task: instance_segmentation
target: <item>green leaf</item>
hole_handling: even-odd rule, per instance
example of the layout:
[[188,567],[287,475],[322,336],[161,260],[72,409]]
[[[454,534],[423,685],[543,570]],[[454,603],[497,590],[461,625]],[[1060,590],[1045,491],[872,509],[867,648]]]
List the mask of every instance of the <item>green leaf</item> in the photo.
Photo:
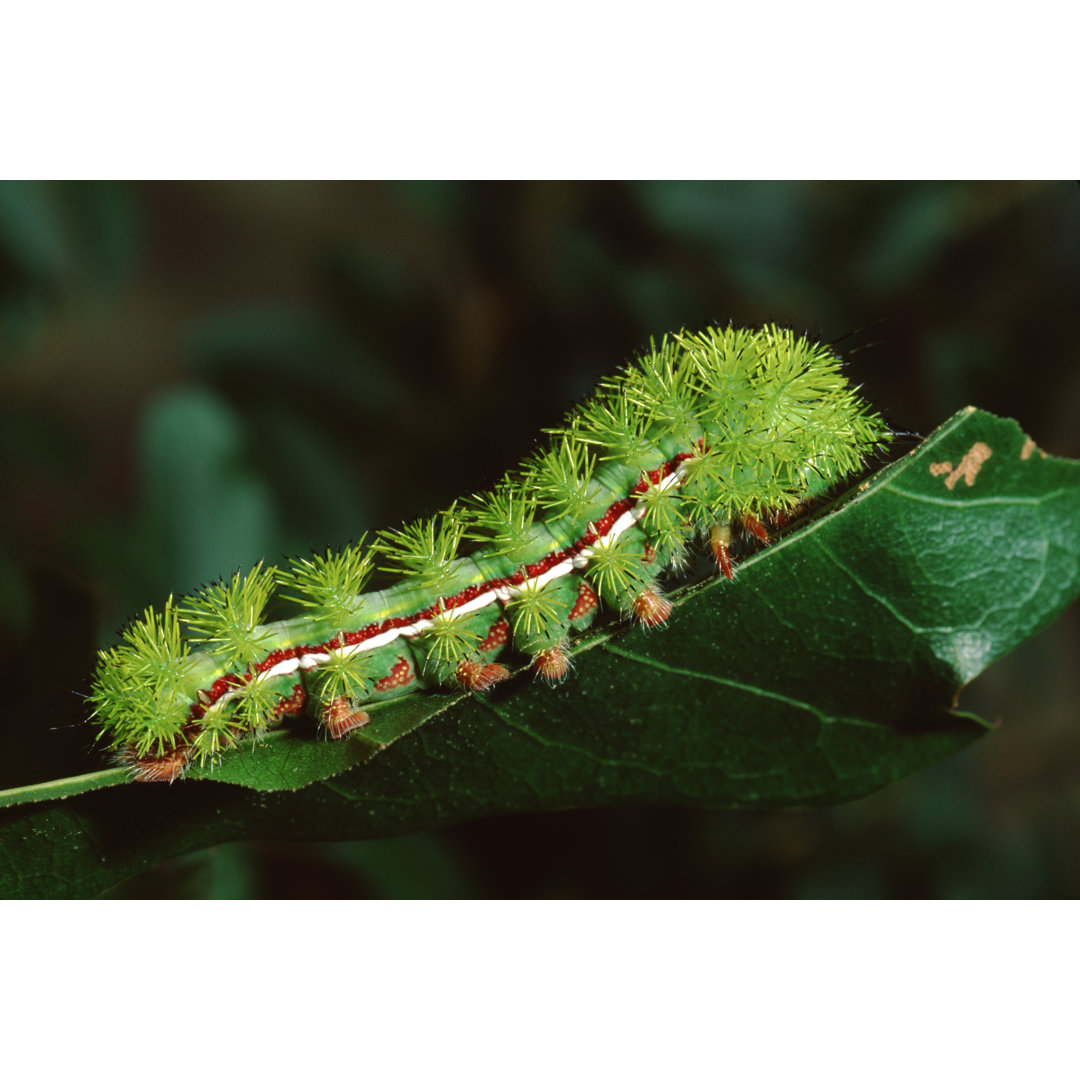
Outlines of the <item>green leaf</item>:
[[990,729],[987,723],[954,708],[961,688],[988,664],[1054,618],[1080,591],[1080,463],[1044,457],[1013,422],[967,409],[943,425],[915,452],[861,484],[836,512],[823,512],[742,565],[734,584],[717,577],[672,593],[677,606],[668,627],[658,631],[606,627],[575,642],[575,676],[553,691],[522,674],[486,695],[419,694],[371,707],[372,722],[342,743],[320,743],[309,732],[276,732],[257,748],[232,753],[212,772],[197,769],[173,786],[128,784],[119,768],[0,794],[0,894],[7,896],[94,896],[156,862],[212,844],[241,838],[358,839],[392,835],[495,813],[648,802],[701,807],[784,807],[822,805],[858,798],[956,752]]

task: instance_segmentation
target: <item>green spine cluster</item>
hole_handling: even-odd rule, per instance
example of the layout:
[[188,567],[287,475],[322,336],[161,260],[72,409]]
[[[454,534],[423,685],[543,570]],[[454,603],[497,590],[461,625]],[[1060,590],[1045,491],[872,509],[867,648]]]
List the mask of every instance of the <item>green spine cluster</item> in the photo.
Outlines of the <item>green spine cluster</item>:
[[[684,562],[687,544],[697,536],[725,536],[741,522],[774,519],[832,488],[889,439],[888,427],[858,397],[829,348],[773,326],[757,330],[721,328],[667,335],[573,409],[536,454],[483,495],[472,496],[435,515],[377,535],[374,542],[295,559],[280,568],[258,566],[160,611],[149,609],[123,632],[121,644],[101,652],[90,700],[102,742],[134,761],[172,756],[205,763],[298,706],[297,687],[315,718],[357,711],[367,702],[442,683],[481,689],[507,674],[494,660],[509,650],[536,657],[538,672],[562,677],[558,660],[569,634],[589,626],[599,606],[655,622],[658,574]],[[481,583],[506,579],[584,540],[574,572],[545,581],[525,580],[477,610],[459,612],[446,602]],[[411,617],[427,611],[423,627],[370,649],[348,639],[373,623]],[[634,527],[596,539],[589,527],[641,483],[633,498],[640,515]],[[325,654],[305,671],[290,661],[297,647],[327,643]],[[293,605],[295,615],[275,623],[261,621],[275,594]],[[377,592],[363,592],[375,570],[403,576]],[[678,475],[658,480],[647,475],[680,458]],[[255,666],[273,654],[283,662],[257,674]],[[223,677],[231,679],[226,694],[212,691]]]

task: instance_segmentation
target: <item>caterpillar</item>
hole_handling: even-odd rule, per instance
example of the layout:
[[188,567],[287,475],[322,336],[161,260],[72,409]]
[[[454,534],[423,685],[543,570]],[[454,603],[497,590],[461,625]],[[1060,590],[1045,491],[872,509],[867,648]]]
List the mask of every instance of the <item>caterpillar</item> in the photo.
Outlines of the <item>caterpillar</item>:
[[[666,335],[570,411],[532,456],[485,492],[464,497],[432,516],[362,538],[355,544],[232,575],[190,596],[147,610],[121,633],[121,643],[100,652],[89,698],[99,738],[137,781],[175,781],[191,763],[212,764],[241,742],[305,712],[328,739],[341,739],[370,720],[365,705],[420,689],[452,687],[481,692],[510,677],[507,657],[527,658],[537,677],[556,685],[570,672],[569,642],[605,610],[657,628],[672,612],[660,575],[686,567],[692,542],[702,540],[720,574],[734,578],[733,540],[741,535],[766,544],[774,528],[857,469],[891,438],[886,422],[863,402],[842,373],[840,358],[826,346],[770,324],[760,329],[717,328]],[[291,606],[277,621],[263,621],[271,604]]]

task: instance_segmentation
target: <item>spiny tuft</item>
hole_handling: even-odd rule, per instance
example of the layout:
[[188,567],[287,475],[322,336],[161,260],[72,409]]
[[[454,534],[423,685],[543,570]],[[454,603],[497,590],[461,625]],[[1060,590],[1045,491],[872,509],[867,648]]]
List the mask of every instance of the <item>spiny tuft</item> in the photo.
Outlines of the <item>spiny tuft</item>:
[[591,494],[590,485],[595,467],[595,458],[586,445],[572,435],[564,433],[556,438],[552,446],[536,455],[530,462],[523,480],[535,491],[539,504],[550,511],[550,520],[556,520],[568,516],[579,516],[589,505]]
[[692,438],[700,425],[699,402],[701,388],[695,365],[687,363],[677,339],[665,335],[658,347],[654,345],[649,353],[639,356],[636,364],[624,369],[617,389],[640,413],[649,424],[669,430],[682,439]]
[[466,537],[475,541],[493,543],[501,555],[522,560],[537,541],[533,529],[538,503],[536,498],[529,490],[521,491],[520,481],[506,476],[491,491],[471,496],[464,505],[467,520]]
[[311,683],[315,697],[325,704],[340,698],[356,701],[364,700],[370,692],[371,680],[368,670],[370,663],[370,653],[349,654],[335,652],[311,674]]
[[542,641],[560,633],[563,621],[567,616],[569,608],[561,595],[562,591],[557,582],[549,585],[541,585],[535,578],[525,581],[519,589],[518,595],[507,602],[506,609],[513,623],[515,640],[521,644],[530,641]]
[[457,502],[429,518],[419,519],[394,530],[385,530],[378,533],[375,548],[388,559],[385,569],[394,573],[414,575],[427,586],[436,586],[444,582],[454,570],[453,564],[468,526],[459,513]]
[[618,460],[631,465],[655,455],[655,448],[651,432],[653,422],[650,416],[638,409],[620,389],[603,388],[584,401],[573,416],[572,426],[548,429],[548,433],[554,435],[572,435],[578,442],[600,447],[599,460]]
[[476,620],[468,614],[462,615],[451,609],[442,611],[433,616],[429,630],[431,637],[430,649],[428,655],[429,662],[447,665],[454,669],[462,660],[476,652],[482,639],[481,635],[470,627],[470,623],[475,624]]
[[264,568],[260,561],[245,577],[237,571],[229,582],[216,582],[190,598],[179,609],[180,620],[187,626],[191,638],[229,666],[238,665],[246,666],[256,661],[266,650],[263,644],[264,635],[257,632],[267,603],[275,588],[278,574],[271,568]]
[[640,503],[644,508],[642,526],[652,538],[652,544],[662,565],[668,565],[681,560],[687,544],[692,537],[694,530],[687,516],[678,485],[671,484],[664,486],[646,477],[646,486],[639,496]]
[[132,622],[122,633],[123,644],[100,652],[94,685],[89,698],[102,732],[112,747],[131,746],[138,757],[168,752],[173,748],[187,720],[190,706],[189,685],[192,673],[192,661],[187,644],[181,637],[177,608],[171,595],[161,612],[148,607],[141,618]]
[[626,610],[633,596],[647,585],[654,575],[642,564],[643,544],[636,544],[628,533],[613,541],[606,537],[600,539],[591,547],[591,555],[584,573],[592,582],[600,596],[606,603],[618,610]]
[[340,628],[355,619],[363,604],[363,591],[372,572],[375,555],[373,549],[363,550],[362,545],[366,537],[366,533],[359,541],[337,551],[326,550],[325,554],[314,554],[309,558],[293,557],[281,575],[282,583],[293,592],[286,592],[285,596],[335,628]]

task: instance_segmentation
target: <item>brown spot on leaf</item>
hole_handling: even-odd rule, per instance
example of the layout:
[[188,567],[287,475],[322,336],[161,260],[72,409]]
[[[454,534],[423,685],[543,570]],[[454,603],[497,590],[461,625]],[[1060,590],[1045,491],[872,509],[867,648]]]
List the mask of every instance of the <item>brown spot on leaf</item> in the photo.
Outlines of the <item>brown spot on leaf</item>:
[[950,462],[933,463],[928,467],[932,476],[946,476],[945,485],[950,491],[954,488],[959,479],[963,478],[967,486],[972,486],[983,464],[992,454],[991,448],[983,442],[975,442],[968,451],[958,465],[954,468]]

